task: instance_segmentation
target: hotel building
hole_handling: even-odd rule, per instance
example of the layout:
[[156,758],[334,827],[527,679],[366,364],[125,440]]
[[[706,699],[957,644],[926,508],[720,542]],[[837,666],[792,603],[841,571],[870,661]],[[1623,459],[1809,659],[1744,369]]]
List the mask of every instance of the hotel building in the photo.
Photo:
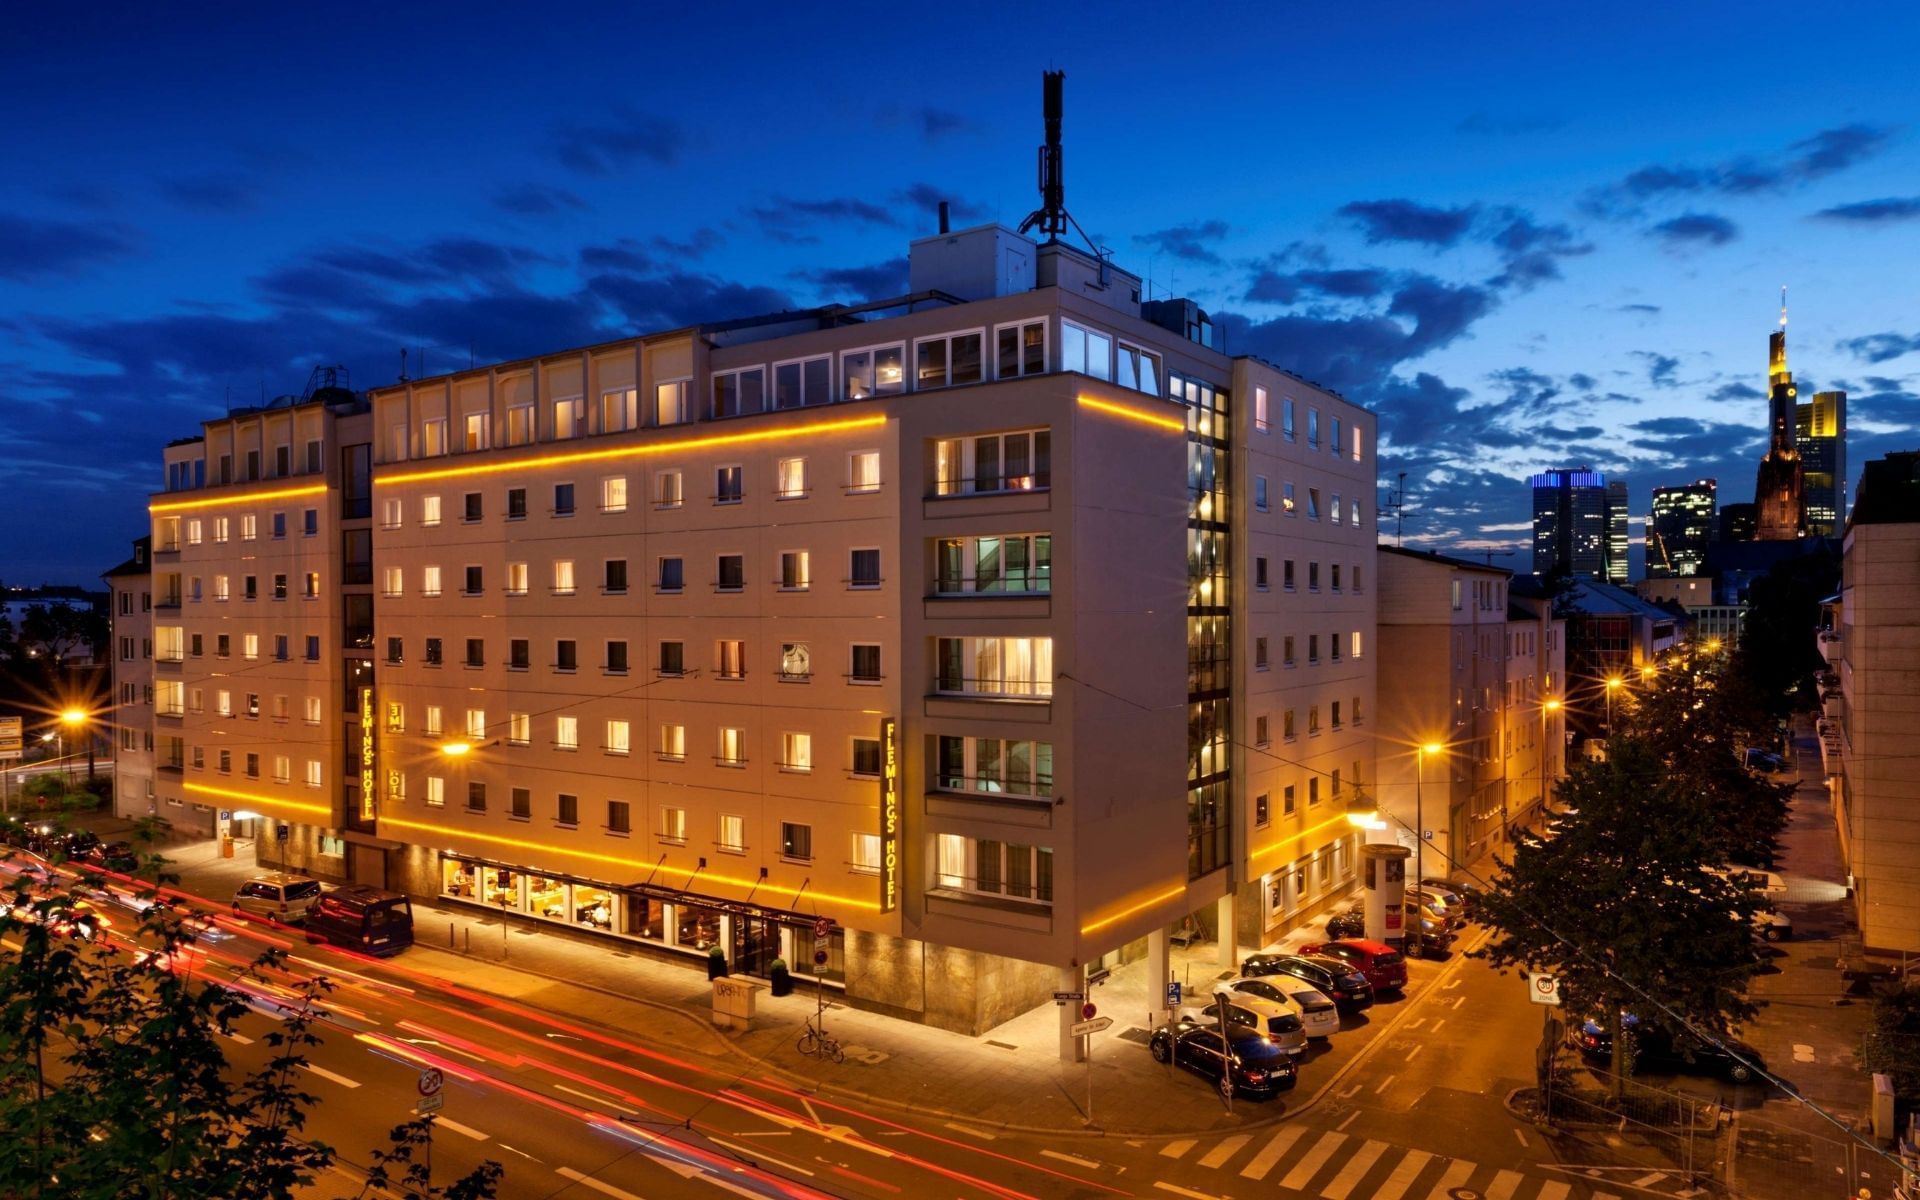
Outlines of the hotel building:
[[156,631],[159,757],[181,765],[159,788],[175,814],[194,804],[269,861],[506,913],[700,962],[716,947],[738,973],[765,974],[776,957],[863,1007],[976,1033],[1128,960],[1164,976],[1170,930],[1224,930],[1223,959],[1318,910],[1352,884],[1356,838],[1343,806],[1372,779],[1374,418],[1366,411],[1258,360],[1222,355],[1203,312],[1183,300],[1141,304],[1138,279],[1070,246],[987,225],[913,243],[910,296],[676,329],[452,374],[225,417],[167,452],[169,490],[152,498],[156,586],[183,599]]

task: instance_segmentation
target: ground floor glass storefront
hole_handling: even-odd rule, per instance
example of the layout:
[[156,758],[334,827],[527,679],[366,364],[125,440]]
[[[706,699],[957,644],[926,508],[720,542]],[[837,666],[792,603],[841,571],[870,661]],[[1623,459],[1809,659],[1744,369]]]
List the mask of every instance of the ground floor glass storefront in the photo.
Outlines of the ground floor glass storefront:
[[1308,909],[1335,894],[1346,891],[1354,882],[1358,855],[1359,835],[1351,834],[1324,845],[1284,867],[1271,871],[1261,878],[1262,927],[1269,931],[1287,924]]
[[442,855],[440,862],[442,895],[462,901],[703,959],[714,946],[723,948],[732,972],[765,977],[775,958],[783,959],[793,976],[844,985],[844,931],[836,927],[826,942],[827,963],[816,967],[812,915],[763,909],[699,896],[682,896],[652,888],[623,887],[562,876],[526,872],[509,865]]

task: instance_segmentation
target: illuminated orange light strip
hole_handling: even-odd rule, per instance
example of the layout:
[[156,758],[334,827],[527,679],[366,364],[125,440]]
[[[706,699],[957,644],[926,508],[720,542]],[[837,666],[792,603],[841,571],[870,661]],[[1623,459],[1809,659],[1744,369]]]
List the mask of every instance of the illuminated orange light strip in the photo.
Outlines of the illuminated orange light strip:
[[1128,917],[1181,895],[1187,890],[1183,883],[1101,919],[1083,925],[1080,930],[1081,934],[1089,934],[1113,924]]
[[743,433],[722,434],[598,450],[566,453],[393,474],[375,471],[374,486],[506,473],[527,469],[581,463],[615,461],[697,449],[782,441],[791,438],[879,428],[888,422],[885,416],[864,416],[793,426],[770,427]]
[[316,814],[330,819],[334,814],[330,807],[286,800],[192,783],[186,783],[183,789],[188,792],[265,806],[283,808]]
[[[653,864],[639,860],[541,842],[512,838],[389,816],[380,816],[380,827],[392,827],[516,848],[538,851],[624,867],[652,871]],[[834,895],[809,889],[807,894],[821,900],[869,911],[878,911],[879,905],[874,901]],[[702,870],[695,875],[697,879],[750,890],[766,881],[740,879]]]
[[1129,406],[1115,403],[1080,394],[1076,400],[1080,406],[1165,430],[1185,433],[1185,421],[1157,415]]
[[1345,815],[1331,818],[1290,837],[1281,839],[1253,852],[1249,857],[1249,863],[1308,838],[1331,826],[1351,823]]
[[243,504],[276,499],[321,495],[329,490],[326,484],[241,493],[197,500],[153,503],[149,505],[149,511],[154,514],[227,505]]

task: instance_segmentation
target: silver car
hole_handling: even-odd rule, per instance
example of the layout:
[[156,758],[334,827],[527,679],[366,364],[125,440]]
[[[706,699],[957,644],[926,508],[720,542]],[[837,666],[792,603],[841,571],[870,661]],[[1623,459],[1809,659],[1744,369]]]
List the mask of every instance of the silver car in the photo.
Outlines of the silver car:
[[1324,1040],[1340,1030],[1340,1020],[1337,1007],[1333,1001],[1312,985],[1289,975],[1281,974],[1263,977],[1240,977],[1228,981],[1223,985],[1240,996],[1259,998],[1283,1004],[1290,1001],[1300,1009],[1306,1038]]
[[232,904],[235,910],[287,923],[303,922],[308,911],[321,895],[321,886],[318,881],[307,877],[280,872],[254,875],[236,891]]
[[1290,999],[1274,1000],[1249,994],[1229,992],[1224,999],[1216,998],[1205,1007],[1183,1010],[1182,1016],[1196,1024],[1217,1026],[1221,1019],[1221,1008],[1224,1003],[1227,1023],[1252,1028],[1264,1033],[1271,1042],[1292,1058],[1305,1054],[1307,1046],[1304,1017],[1298,1005]]

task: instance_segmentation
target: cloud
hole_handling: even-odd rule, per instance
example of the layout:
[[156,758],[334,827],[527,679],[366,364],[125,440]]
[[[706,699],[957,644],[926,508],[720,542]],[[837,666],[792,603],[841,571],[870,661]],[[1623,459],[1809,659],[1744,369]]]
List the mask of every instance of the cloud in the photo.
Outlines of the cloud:
[[1293,304],[1303,297],[1315,295],[1333,299],[1372,299],[1390,291],[1395,273],[1376,268],[1312,269],[1284,272],[1263,268],[1256,271],[1243,298],[1249,303]]
[[699,227],[682,239],[674,239],[659,235],[651,237],[648,242],[655,250],[673,257],[696,259],[704,256],[722,244],[724,240],[718,232],[708,227]]
[[1157,253],[1192,262],[1217,265],[1223,260],[1207,243],[1219,241],[1228,234],[1229,228],[1225,222],[1217,219],[1208,219],[1137,236],[1133,239],[1136,244],[1148,247]]
[[1500,136],[1513,136],[1552,131],[1564,127],[1564,119],[1537,114],[1517,114],[1501,116],[1480,111],[1471,114],[1459,122],[1455,129],[1465,133]]
[[1836,348],[1846,351],[1861,362],[1874,363],[1889,361],[1920,349],[1920,334],[1904,335],[1892,332],[1882,332],[1848,339],[1836,343]]
[[844,224],[857,226],[891,228],[899,227],[899,220],[890,208],[855,197],[836,197],[819,200],[802,200],[776,195],[771,203],[749,207],[745,213],[760,226],[762,232],[774,240],[791,244],[811,244],[820,241],[809,229],[818,224]]
[[364,312],[393,295],[396,289],[454,287],[477,290],[515,288],[529,269],[553,262],[546,254],[528,248],[469,237],[446,237],[409,247],[390,244],[352,243],[325,247],[268,271],[250,281],[261,293],[288,304],[325,306]]
[[1887,224],[1920,218],[1920,197],[1889,197],[1826,208],[1813,214],[1815,219],[1858,225],[1872,225]]
[[1710,401],[1744,403],[1754,400],[1765,399],[1767,394],[1758,388],[1744,382],[1735,381],[1724,384],[1710,392],[1707,397]]
[[908,261],[904,256],[865,266],[809,269],[795,272],[794,277],[812,283],[824,293],[835,293],[837,299],[869,300],[895,297],[906,294],[908,287]]
[[1592,244],[1578,237],[1570,227],[1561,223],[1541,224],[1525,211],[1510,206],[1494,209],[1485,225],[1488,242],[1503,255],[1503,271],[1488,281],[1492,287],[1528,290],[1540,283],[1562,278],[1558,259],[1589,254],[1593,249]]
[[496,208],[516,215],[529,216],[548,215],[567,210],[583,211],[589,208],[587,202],[571,190],[530,182],[508,186],[496,192],[491,201]]
[[586,291],[615,310],[623,327],[651,330],[670,329],[710,321],[781,312],[797,307],[785,292],[768,287],[744,285],[693,272],[672,272],[651,277],[611,274],[595,275],[586,281]]
[[687,144],[685,130],[671,120],[626,109],[616,111],[608,121],[596,124],[562,123],[553,129],[553,154],[562,165],[583,174],[605,176],[640,160],[664,166],[677,163]]
[[1664,439],[1698,437],[1703,436],[1709,427],[1708,423],[1696,418],[1669,416],[1641,420],[1630,424],[1629,429],[1654,437]]
[[1662,388],[1672,388],[1677,386],[1676,374],[1680,361],[1675,357],[1644,351],[1634,351],[1633,356],[1642,360],[1645,365],[1649,382],[1652,386]]
[[1661,306],[1647,303],[1631,303],[1618,306],[1615,310],[1622,313],[1640,315],[1657,315],[1663,311]]
[[1657,224],[1647,230],[1648,235],[1662,241],[1669,250],[1701,246],[1721,246],[1738,238],[1738,227],[1727,218],[1714,214],[1690,212]]
[[39,219],[15,214],[0,213],[0,279],[27,281],[71,276],[97,265],[132,254],[135,240],[131,232],[115,225]]
[[1355,201],[1342,206],[1337,212],[1358,226],[1368,243],[1410,242],[1437,247],[1453,246],[1466,234],[1477,213],[1473,207],[1443,208],[1424,205],[1408,199],[1388,199],[1375,201]]
[[161,193],[181,207],[200,212],[220,214],[236,212],[252,207],[259,190],[257,182],[237,175],[210,173],[163,180],[159,185]]
[[959,113],[928,107],[921,107],[912,114],[913,122],[925,142],[932,144],[954,134],[966,131],[972,127],[971,120]]
[[1885,127],[1857,123],[1821,131],[1790,144],[1771,160],[1741,157],[1707,165],[1653,164],[1635,170],[1616,183],[1595,191],[1587,201],[1592,210],[1612,215],[1628,215],[1642,203],[1673,195],[1710,194],[1737,196],[1789,190],[1835,174],[1879,154],[1891,140],[1892,131]]

